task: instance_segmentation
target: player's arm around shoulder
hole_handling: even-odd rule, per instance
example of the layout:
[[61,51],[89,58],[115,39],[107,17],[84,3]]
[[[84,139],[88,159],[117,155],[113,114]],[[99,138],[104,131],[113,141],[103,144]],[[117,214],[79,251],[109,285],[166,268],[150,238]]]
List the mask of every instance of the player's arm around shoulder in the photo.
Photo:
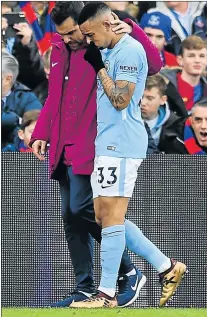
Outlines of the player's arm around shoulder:
[[115,68],[116,75],[115,76],[115,81],[109,76],[105,68],[101,69],[98,74],[103,86],[104,90],[111,102],[114,107],[118,110],[122,110],[127,108],[134,93],[135,88],[138,81],[140,70],[142,67],[142,63],[143,63],[141,54],[139,54],[139,48],[135,45],[130,45],[122,48],[116,55]]

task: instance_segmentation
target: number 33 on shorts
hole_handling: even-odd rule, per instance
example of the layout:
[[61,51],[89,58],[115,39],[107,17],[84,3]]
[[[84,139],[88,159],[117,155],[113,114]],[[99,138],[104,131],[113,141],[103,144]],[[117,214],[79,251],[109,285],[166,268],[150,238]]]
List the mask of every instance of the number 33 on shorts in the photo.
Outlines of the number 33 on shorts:
[[100,156],[95,158],[94,163],[94,170],[91,176],[91,182],[93,193],[93,198],[97,198],[98,196],[117,197],[115,196],[122,197],[131,197],[133,192],[137,176],[137,171],[142,161],[142,159],[121,158],[104,156]]

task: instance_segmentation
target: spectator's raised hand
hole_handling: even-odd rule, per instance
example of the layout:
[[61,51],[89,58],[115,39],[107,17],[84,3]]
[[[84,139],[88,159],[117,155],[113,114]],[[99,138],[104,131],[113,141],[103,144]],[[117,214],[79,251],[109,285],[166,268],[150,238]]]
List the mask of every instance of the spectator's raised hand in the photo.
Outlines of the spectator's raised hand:
[[126,33],[130,34],[132,31],[132,27],[123,21],[121,21],[117,15],[113,12],[112,13],[112,14],[114,18],[114,20],[110,21],[110,22],[112,26],[112,31],[117,34]]
[[42,140],[36,140],[32,145],[33,152],[38,159],[42,161],[43,160],[45,160],[45,156],[47,149],[47,142]]
[[27,23],[18,23],[13,25],[14,29],[18,30],[17,35],[21,35],[22,37],[21,42],[24,46],[29,45],[29,44],[31,41],[32,37],[32,33],[33,33],[31,28],[30,27]]

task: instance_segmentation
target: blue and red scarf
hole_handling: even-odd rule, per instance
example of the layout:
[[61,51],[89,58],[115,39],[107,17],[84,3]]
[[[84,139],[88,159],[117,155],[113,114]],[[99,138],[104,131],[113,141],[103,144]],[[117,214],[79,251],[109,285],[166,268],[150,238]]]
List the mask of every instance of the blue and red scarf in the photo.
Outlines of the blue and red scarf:
[[42,32],[42,30],[39,24],[35,11],[29,1],[21,1],[20,0],[19,5],[21,9],[25,14],[26,19],[27,21],[31,26],[35,35],[35,36],[40,54],[43,55],[45,51],[49,48],[51,44],[50,42],[53,35],[56,31],[55,26],[50,17],[50,14],[55,4],[55,1],[50,1],[48,2],[48,6],[46,18],[44,28],[44,32]]
[[184,143],[187,150],[189,154],[194,155],[206,155],[207,153],[197,144],[193,130],[191,126],[190,119],[188,118],[185,123],[184,132]]

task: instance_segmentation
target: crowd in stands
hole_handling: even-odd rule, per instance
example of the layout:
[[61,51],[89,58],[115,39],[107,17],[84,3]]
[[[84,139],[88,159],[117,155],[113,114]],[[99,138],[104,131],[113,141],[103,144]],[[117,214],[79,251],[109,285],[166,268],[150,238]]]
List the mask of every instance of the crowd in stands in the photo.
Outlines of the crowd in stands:
[[[207,154],[207,6],[206,2],[173,2],[169,1],[153,2],[105,2],[115,11],[123,12],[141,27],[159,51],[164,66],[159,73],[147,78],[144,94],[139,105],[148,131],[153,140],[154,145],[149,153],[186,154]],[[1,31],[2,35],[2,91],[1,98],[2,140],[1,147],[3,152],[12,151],[28,152],[32,150],[28,147],[29,141],[42,108],[46,100],[48,92],[48,82],[50,70],[50,56],[52,49],[52,44],[44,47],[43,51],[40,39],[35,31],[34,26],[25,14],[20,14],[24,2],[2,1]],[[49,14],[49,1],[31,1],[26,3],[34,13],[39,28],[46,39],[48,34],[46,33]]]

